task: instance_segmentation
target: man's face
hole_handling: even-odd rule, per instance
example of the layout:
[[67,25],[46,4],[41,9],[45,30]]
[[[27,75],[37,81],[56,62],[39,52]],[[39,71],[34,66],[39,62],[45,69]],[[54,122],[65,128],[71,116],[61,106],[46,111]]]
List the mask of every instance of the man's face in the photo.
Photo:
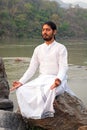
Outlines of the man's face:
[[42,36],[45,41],[50,41],[55,38],[54,37],[54,36],[56,32],[56,30],[52,30],[52,29],[49,25],[45,24],[44,26],[43,24],[42,32]]

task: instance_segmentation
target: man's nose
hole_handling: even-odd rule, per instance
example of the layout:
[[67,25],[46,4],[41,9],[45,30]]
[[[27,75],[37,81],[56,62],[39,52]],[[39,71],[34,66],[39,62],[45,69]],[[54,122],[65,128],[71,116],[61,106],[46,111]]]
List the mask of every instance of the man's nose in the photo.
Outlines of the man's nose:
[[44,30],[43,34],[47,34],[47,32],[48,31]]

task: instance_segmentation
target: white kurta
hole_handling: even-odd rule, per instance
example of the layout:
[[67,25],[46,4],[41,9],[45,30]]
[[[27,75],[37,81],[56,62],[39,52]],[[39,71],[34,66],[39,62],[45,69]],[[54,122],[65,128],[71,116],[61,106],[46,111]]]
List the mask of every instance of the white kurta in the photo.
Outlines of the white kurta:
[[[73,94],[73,92],[68,88],[67,83],[67,77],[66,75],[68,67],[67,60],[67,51],[64,45],[61,44],[54,41],[52,44],[48,45],[45,43],[42,44],[35,48],[29,67],[23,76],[19,81],[23,84],[20,88],[18,88],[16,92],[19,106],[21,111],[22,116],[29,118],[39,119],[49,117],[53,117],[55,112],[53,107],[53,103],[56,95],[58,95],[64,93],[64,91],[66,91],[71,94]],[[51,86],[54,82],[55,78],[58,78],[62,81],[61,85],[56,88],[52,90],[50,88]],[[35,79],[29,82],[28,81],[35,73],[38,67],[40,75]]]

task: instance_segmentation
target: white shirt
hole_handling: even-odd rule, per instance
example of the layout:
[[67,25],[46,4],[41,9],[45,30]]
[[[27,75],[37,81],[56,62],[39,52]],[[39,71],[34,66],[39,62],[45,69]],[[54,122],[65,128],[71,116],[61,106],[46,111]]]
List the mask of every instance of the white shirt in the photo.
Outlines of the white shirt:
[[66,77],[66,73],[68,68],[67,59],[67,51],[64,45],[61,44],[55,41],[52,44],[48,45],[45,43],[42,44],[36,47],[35,49],[32,57],[31,60],[29,67],[26,72],[25,72],[23,76],[19,81],[23,84],[25,84],[35,73],[38,67],[39,67],[39,73],[43,75],[57,75],[55,76],[61,80],[61,81],[65,79]]

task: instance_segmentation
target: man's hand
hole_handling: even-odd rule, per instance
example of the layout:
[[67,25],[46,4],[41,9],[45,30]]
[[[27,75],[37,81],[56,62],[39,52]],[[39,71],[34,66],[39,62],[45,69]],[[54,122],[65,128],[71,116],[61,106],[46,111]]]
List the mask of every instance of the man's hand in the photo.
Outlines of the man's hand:
[[13,82],[12,88],[9,90],[12,91],[20,87],[21,85],[22,87],[22,83],[18,82],[20,81],[17,81]]
[[56,80],[55,78],[55,80],[51,87],[50,88],[51,90],[57,87],[61,84],[61,80],[57,78]]

